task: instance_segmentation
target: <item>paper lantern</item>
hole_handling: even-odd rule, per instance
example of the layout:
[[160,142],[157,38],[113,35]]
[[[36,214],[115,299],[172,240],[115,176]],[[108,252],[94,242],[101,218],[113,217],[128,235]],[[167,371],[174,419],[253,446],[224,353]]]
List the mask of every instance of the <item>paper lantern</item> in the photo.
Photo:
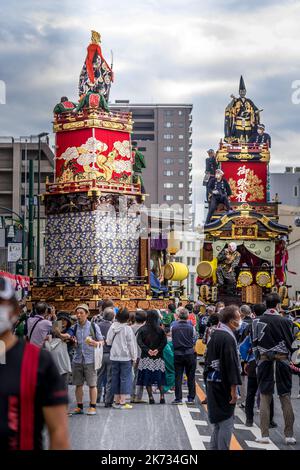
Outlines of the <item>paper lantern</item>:
[[168,242],[167,252],[168,251],[170,255],[176,255],[176,254],[180,249],[180,241],[178,237],[177,239],[176,233],[173,231],[172,231],[169,233]]
[[264,287],[271,287],[272,285],[272,281],[271,277],[269,273],[265,271],[261,271],[263,272],[258,272],[256,275],[256,282],[259,286]]
[[246,287],[251,285],[253,281],[253,277],[251,272],[249,271],[241,271],[239,274],[237,281],[238,288],[239,287]]

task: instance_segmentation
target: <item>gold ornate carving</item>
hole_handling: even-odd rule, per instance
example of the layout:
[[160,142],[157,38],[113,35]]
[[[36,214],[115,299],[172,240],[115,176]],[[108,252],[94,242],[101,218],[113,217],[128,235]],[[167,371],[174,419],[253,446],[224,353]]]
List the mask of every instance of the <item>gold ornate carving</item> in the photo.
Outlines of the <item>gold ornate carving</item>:
[[121,297],[121,287],[119,286],[100,286],[98,290],[98,294],[101,298],[105,298],[120,299]]
[[124,296],[130,298],[130,299],[134,299],[145,298],[146,296],[146,290],[144,286],[128,286],[124,288],[123,293]]
[[88,286],[74,286],[70,287],[64,287],[63,292],[63,297],[67,300],[76,298],[81,299],[89,299],[93,297],[93,291],[92,287]]
[[256,219],[248,217],[238,217],[234,219],[234,224],[239,227],[250,226],[254,224],[256,224]]
[[41,300],[39,299],[51,300],[60,297],[60,288],[55,286],[48,286],[46,287],[32,287],[31,292],[31,296],[33,300]]
[[138,307],[139,308],[144,310],[148,310],[150,306],[150,302],[146,300],[141,300],[143,301],[138,301],[137,305]]

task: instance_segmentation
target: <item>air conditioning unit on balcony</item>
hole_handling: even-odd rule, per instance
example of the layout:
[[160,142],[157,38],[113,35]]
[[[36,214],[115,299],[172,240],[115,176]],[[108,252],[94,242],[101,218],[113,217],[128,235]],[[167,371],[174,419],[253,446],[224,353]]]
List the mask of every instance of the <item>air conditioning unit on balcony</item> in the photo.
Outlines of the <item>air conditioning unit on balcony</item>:
[[286,167],[285,169],[285,173],[293,173],[293,167]]

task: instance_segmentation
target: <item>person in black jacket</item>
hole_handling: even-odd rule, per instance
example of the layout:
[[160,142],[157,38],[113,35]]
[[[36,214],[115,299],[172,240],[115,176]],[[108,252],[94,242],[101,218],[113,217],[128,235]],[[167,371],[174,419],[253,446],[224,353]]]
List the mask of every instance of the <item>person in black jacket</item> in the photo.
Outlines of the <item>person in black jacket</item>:
[[[253,338],[252,329],[254,319],[248,320],[248,321],[247,328],[243,331],[242,336],[240,343],[247,340],[247,335],[251,336],[250,337],[248,355],[246,362],[244,366],[244,370],[247,376],[247,391],[245,404],[246,422],[247,427],[253,427],[255,398],[258,391],[258,384],[256,370],[256,361],[253,352],[252,342]],[[252,308],[256,318],[258,318],[263,315],[266,309],[265,304],[255,304]],[[272,395],[272,399],[270,405],[270,421],[269,428],[276,428],[277,424],[274,420],[274,401]]]
[[224,172],[220,169],[216,169],[215,177],[210,179],[207,189],[208,193],[209,204],[209,208],[206,220],[207,225],[210,221],[212,216],[220,203],[224,204],[227,211],[231,210],[229,199],[232,193],[230,186],[227,180],[223,178]]
[[293,335],[291,322],[280,315],[281,299],[277,293],[272,293],[267,295],[266,300],[266,305],[267,309],[263,315],[253,322],[253,349],[257,359],[258,364],[257,369],[257,376],[260,393],[260,425],[262,437],[257,439],[258,442],[269,443],[270,404],[274,393],[275,381],[283,413],[285,425],[284,431],[286,444],[295,444],[296,440],[293,435],[294,414],[291,402],[291,398],[292,378],[290,366],[290,358],[292,351]]
[[172,341],[174,349],[175,379],[175,399],[172,404],[182,404],[182,384],[183,374],[185,370],[187,378],[188,390],[187,404],[194,404],[195,396],[195,383],[196,361],[196,354],[194,350],[194,346],[196,342],[197,336],[195,328],[188,322],[189,312],[186,308],[180,307],[177,312],[178,314],[178,321],[174,323],[171,329]]
[[233,430],[234,409],[238,398],[237,392],[237,388],[241,383],[239,358],[237,348],[237,342],[234,333],[241,325],[241,318],[238,306],[231,305],[224,308],[220,315],[220,322],[219,326],[212,334],[207,346],[207,350],[204,369],[204,378],[206,386],[209,422],[213,425],[213,432],[211,438],[210,446],[211,450],[229,450],[230,442]]
[[165,332],[160,326],[160,318],[158,312],[155,310],[151,310],[147,312],[147,317],[146,324],[139,331],[137,338],[138,345],[141,349],[141,356],[138,367],[138,371],[137,386],[146,386],[149,398],[149,404],[154,404],[155,402],[153,396],[152,386],[156,384],[160,391],[160,403],[165,404],[164,392],[165,378],[165,364],[163,358],[163,351],[167,343],[167,338]]

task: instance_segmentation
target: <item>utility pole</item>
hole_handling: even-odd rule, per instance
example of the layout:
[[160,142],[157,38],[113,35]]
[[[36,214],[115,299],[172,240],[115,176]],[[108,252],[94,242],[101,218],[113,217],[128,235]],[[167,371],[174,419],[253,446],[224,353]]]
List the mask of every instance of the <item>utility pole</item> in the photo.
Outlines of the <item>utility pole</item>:
[[33,269],[34,255],[34,236],[33,232],[34,218],[34,162],[31,158],[29,161],[29,206],[28,215],[29,213],[28,222],[28,270],[27,274],[30,275],[30,271]]
[[37,262],[37,267],[36,271],[37,277],[39,280],[40,274],[40,237],[41,233],[40,228],[40,206],[41,184],[41,137],[45,137],[49,134],[45,132],[38,134],[38,192],[37,205],[38,209],[37,214],[37,258],[36,256]]

